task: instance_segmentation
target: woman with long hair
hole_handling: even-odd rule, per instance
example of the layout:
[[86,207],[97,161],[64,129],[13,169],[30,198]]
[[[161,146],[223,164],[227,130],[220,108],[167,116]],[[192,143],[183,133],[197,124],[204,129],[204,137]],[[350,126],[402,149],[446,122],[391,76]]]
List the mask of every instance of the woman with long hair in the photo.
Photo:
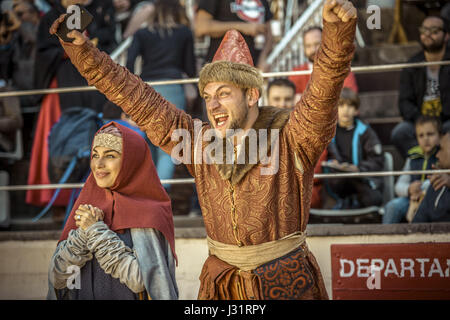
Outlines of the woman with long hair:
[[[133,36],[133,40],[128,52],[127,67],[133,73],[135,69],[135,61],[138,56],[142,56],[142,70],[140,77],[145,81],[180,79],[186,76],[191,78],[195,76],[196,72],[193,44],[193,37],[184,8],[178,0],[155,0],[154,9],[145,28],[139,29]],[[187,107],[183,85],[158,85],[153,88],[179,109],[183,110]],[[168,154],[155,147],[152,152],[160,179],[171,179],[174,171],[174,164]]]

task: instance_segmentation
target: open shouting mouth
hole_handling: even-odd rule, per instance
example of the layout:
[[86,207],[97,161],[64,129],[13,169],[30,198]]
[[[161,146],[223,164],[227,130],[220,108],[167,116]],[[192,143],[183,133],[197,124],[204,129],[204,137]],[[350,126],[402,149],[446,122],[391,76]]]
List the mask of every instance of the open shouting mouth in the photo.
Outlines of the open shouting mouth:
[[219,129],[225,127],[228,121],[229,115],[225,113],[221,113],[213,116],[214,118],[215,123],[215,127]]

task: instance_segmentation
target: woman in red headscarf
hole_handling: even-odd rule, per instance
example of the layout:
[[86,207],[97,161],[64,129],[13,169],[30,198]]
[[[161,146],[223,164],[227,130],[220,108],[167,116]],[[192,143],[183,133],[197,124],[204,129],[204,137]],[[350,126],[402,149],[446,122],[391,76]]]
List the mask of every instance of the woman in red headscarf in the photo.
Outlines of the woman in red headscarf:
[[49,299],[178,299],[178,291],[175,278],[174,226],[170,200],[160,182],[147,145],[144,139],[132,130],[113,122],[102,127],[95,136],[91,151],[91,172],[67,221],[55,252],[51,260],[49,271]]

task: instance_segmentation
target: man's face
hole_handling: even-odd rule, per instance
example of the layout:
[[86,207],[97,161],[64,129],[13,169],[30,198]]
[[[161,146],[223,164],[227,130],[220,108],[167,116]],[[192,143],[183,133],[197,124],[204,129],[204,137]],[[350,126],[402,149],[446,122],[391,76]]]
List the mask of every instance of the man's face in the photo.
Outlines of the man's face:
[[436,155],[439,161],[439,168],[444,169],[450,169],[450,133],[448,133],[441,137],[440,142],[440,148],[437,154]]
[[304,51],[305,55],[311,63],[314,62],[314,58],[317,51],[320,45],[321,41],[322,32],[320,30],[314,29],[305,34],[304,37]]
[[294,107],[294,104],[295,92],[292,87],[272,85],[268,93],[268,100],[269,106],[272,106],[280,108],[290,108]]
[[205,100],[208,118],[212,126],[221,137],[226,137],[226,129],[245,129],[247,123],[248,107],[249,109],[247,98],[244,90],[232,84],[221,82],[211,82],[206,85],[203,92],[203,97]]
[[444,47],[448,38],[448,36],[443,30],[444,25],[442,20],[436,17],[429,17],[424,20],[421,27],[419,28],[420,34],[420,42],[424,51],[428,52],[433,53],[441,51]]

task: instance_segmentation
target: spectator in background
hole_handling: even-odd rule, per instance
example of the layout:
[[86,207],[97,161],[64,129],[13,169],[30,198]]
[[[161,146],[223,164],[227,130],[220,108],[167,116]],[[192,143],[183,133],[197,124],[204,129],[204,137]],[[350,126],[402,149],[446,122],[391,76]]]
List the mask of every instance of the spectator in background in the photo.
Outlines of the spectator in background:
[[[49,34],[50,26],[62,13],[66,13],[66,8],[73,4],[78,4],[92,8],[87,10],[94,16],[94,21],[88,26],[87,33],[91,36],[93,45],[102,45],[106,50],[110,40],[103,41],[102,37],[104,24],[103,20],[107,19],[107,11],[103,2],[84,0],[55,0],[53,8],[42,17],[38,29],[36,55],[36,62],[34,72],[34,84],[37,89],[47,88],[88,86],[87,82],[79,73],[67,57],[57,37]],[[48,94],[43,97],[35,130],[31,155],[30,166],[27,184],[43,184],[54,183],[58,181],[51,181],[48,172],[48,142],[47,138],[53,124],[57,122],[63,112],[68,109],[74,107],[90,108],[100,113],[106,101],[106,96],[95,90],[72,93]],[[26,203],[38,206],[46,206],[53,194],[53,190],[27,190]],[[64,208],[70,196],[70,190],[62,190],[52,208],[54,220],[59,221],[64,218]],[[100,16],[102,12],[106,14],[104,17]]]
[[[20,103],[18,97],[5,97],[0,99],[0,152],[9,152],[13,151],[15,142],[15,136],[16,130],[21,129],[23,124],[23,121],[20,108]],[[5,83],[0,83],[0,91],[1,92],[9,91],[6,86],[1,87],[1,85]]]
[[[35,65],[34,78],[35,88],[62,87],[87,86],[87,82],[81,76],[74,66],[70,63],[61,46],[57,37],[49,35],[48,31],[53,21],[63,13],[65,13],[67,7],[73,4],[93,4],[88,0],[61,0],[55,2],[53,8],[42,18],[38,29],[36,59],[39,63]],[[73,106],[90,108],[100,112],[106,100],[104,96],[96,91],[86,91],[82,92],[58,94],[60,110],[62,111]],[[98,38],[96,40],[98,29],[94,29],[95,31],[91,34],[93,44],[104,44],[103,40]],[[101,24],[101,22],[93,22],[90,24]],[[96,18],[99,15],[92,13]]]
[[206,36],[211,36],[211,41],[206,58],[206,62],[211,62],[215,53],[217,50],[223,37],[228,30],[235,29],[243,35],[251,53],[255,65],[263,71],[268,71],[269,67],[265,61],[272,48],[273,43],[270,22],[272,18],[272,14],[267,0],[244,0],[239,2],[230,0],[199,0],[198,9],[195,20],[195,33],[197,37]]
[[92,39],[97,39],[97,48],[110,54],[118,45],[115,39],[116,26],[115,19],[115,11],[113,5],[112,0],[78,0],[80,4],[84,5],[88,12],[89,12],[93,15],[93,19],[90,25],[88,26],[87,31],[89,35]]
[[[0,14],[0,92],[9,91],[11,90],[12,77],[13,73],[13,58],[15,42],[18,36],[17,32],[20,27],[20,20],[10,11]],[[23,122],[20,107],[20,103],[18,97],[7,97],[5,98],[0,98],[0,152],[9,152],[13,150],[14,142],[14,135],[17,129],[21,129]]]
[[[36,50],[37,33],[40,20],[40,14],[38,9],[32,2],[25,0],[16,0],[13,5],[13,10],[16,15],[21,21],[21,25],[18,31],[17,41],[15,41],[13,59],[13,86],[19,90],[29,90],[34,89],[33,76],[34,78],[34,69]],[[21,96],[19,98],[22,107],[27,106],[35,106],[37,103],[37,96]]]
[[[438,116],[441,120],[444,132],[450,128],[450,65],[444,65],[442,66],[436,66],[412,68],[403,69],[400,80],[399,99],[399,106],[400,112],[403,118],[403,122],[399,123],[393,130],[391,136],[391,140],[403,157],[406,157],[408,150],[418,144],[414,132],[414,123],[420,115]],[[445,48],[449,38],[448,29],[448,23],[443,18],[436,16],[429,16],[424,19],[420,28],[420,40],[423,50],[408,61],[410,63],[442,61],[440,60],[450,60],[450,50]]]
[[[304,64],[293,68],[293,71],[297,71],[312,70],[312,67],[316,53],[320,45],[322,36],[322,28],[317,26],[312,26],[306,30],[303,34],[303,39],[304,53],[308,61]],[[289,79],[295,84],[296,88],[297,99],[298,101],[299,97],[305,90],[310,78],[310,75],[301,75],[299,76],[290,76]],[[351,89],[358,94],[358,88],[354,74],[351,71],[344,81],[343,87],[346,87]]]
[[133,13],[134,13],[129,20],[129,21],[122,36],[124,40],[125,39],[133,35],[136,31],[142,27],[147,25],[150,18],[154,13],[154,8],[155,9],[153,1],[141,1],[136,7]]
[[[128,25],[132,19],[133,11],[136,7],[143,0],[113,0],[113,5],[115,13],[115,21],[117,22],[117,26],[120,36],[117,40],[122,41],[122,36]],[[155,0],[148,0],[146,1],[151,3]],[[128,36],[132,34],[131,32]],[[126,38],[125,35],[123,38]]]
[[[419,170],[430,170],[437,160],[436,155],[438,150],[440,129],[440,121],[436,118],[425,116],[420,116],[417,120],[415,124],[416,135],[418,140],[419,145],[410,149],[404,166],[402,171]],[[405,218],[411,201],[416,202],[422,197],[422,193],[427,189],[429,183],[424,174],[420,175],[401,175],[395,185],[395,191],[398,197],[388,202],[385,207],[385,211],[383,217],[383,223],[387,224],[392,223],[401,223]]]
[[[282,78],[278,78],[273,80],[269,82],[267,90],[268,105],[284,109],[293,109],[295,105],[295,86],[290,80]],[[313,179],[313,187],[311,199],[311,208],[322,208],[322,188],[323,184],[321,179]],[[322,173],[322,168],[321,163],[327,160],[327,150],[325,149],[318,161],[316,165],[314,170],[314,174]]]
[[[416,214],[412,222],[414,223],[429,222],[450,222],[450,174],[435,174],[428,176],[431,185],[427,190],[426,194],[418,209]],[[438,162],[438,166],[434,166],[434,168],[445,169],[450,169],[450,133],[446,132],[440,139],[440,148],[437,154]]]
[[32,1],[31,2],[26,0],[15,0],[13,4],[13,10],[16,15],[21,21],[23,23],[27,22],[32,24],[36,26],[37,27],[40,21],[40,16],[38,8],[36,7]]
[[[374,130],[357,118],[359,106],[359,99],[357,93],[348,88],[343,88],[340,99],[338,103],[338,123],[335,136],[330,144],[328,148],[329,160],[326,164],[329,170],[344,172],[357,172],[380,171],[383,167],[384,163],[384,159],[382,151],[382,146]],[[346,178],[326,180],[331,190],[331,195],[336,197],[337,203],[335,209],[354,209],[362,207],[377,206],[382,204],[382,197],[381,190],[382,182],[380,178],[358,178],[352,179]]]
[[294,107],[295,103],[294,98],[295,100],[295,85],[291,81],[287,79],[279,78],[280,79],[275,79],[269,82],[267,89],[268,105],[280,108],[287,108],[289,109]]
[[[11,91],[11,79],[13,71],[13,66],[12,62],[14,49],[13,45],[17,35],[17,31],[20,26],[20,22],[13,12],[0,13],[0,92]],[[0,152],[9,152],[13,151],[15,142],[15,134],[16,130],[21,128],[23,124],[20,107],[20,103],[18,97],[9,97],[7,98],[0,98]],[[0,228],[7,228],[10,223],[9,200],[9,194],[6,190],[0,193],[1,202],[0,200]],[[8,167],[8,163],[0,158],[0,185],[4,186],[9,183],[9,178]]]
[[4,87],[11,84],[12,80],[13,69],[13,59],[15,43],[17,41],[18,33],[21,23],[20,21],[14,13],[10,11],[5,12],[0,14],[0,79],[2,82],[2,87]]
[[[152,15],[147,28],[140,29],[134,34],[132,43],[128,51],[127,68],[133,73],[136,58],[141,55],[143,60],[142,70],[140,77],[145,81],[180,79],[185,75],[191,78],[196,75],[193,37],[184,8],[178,0],[155,0],[155,15]],[[176,85],[158,85],[153,88],[179,109],[185,110],[186,104],[184,88],[182,84]],[[160,179],[172,179],[175,167],[170,155],[155,147],[151,151]],[[170,185],[163,185],[168,189]]]

